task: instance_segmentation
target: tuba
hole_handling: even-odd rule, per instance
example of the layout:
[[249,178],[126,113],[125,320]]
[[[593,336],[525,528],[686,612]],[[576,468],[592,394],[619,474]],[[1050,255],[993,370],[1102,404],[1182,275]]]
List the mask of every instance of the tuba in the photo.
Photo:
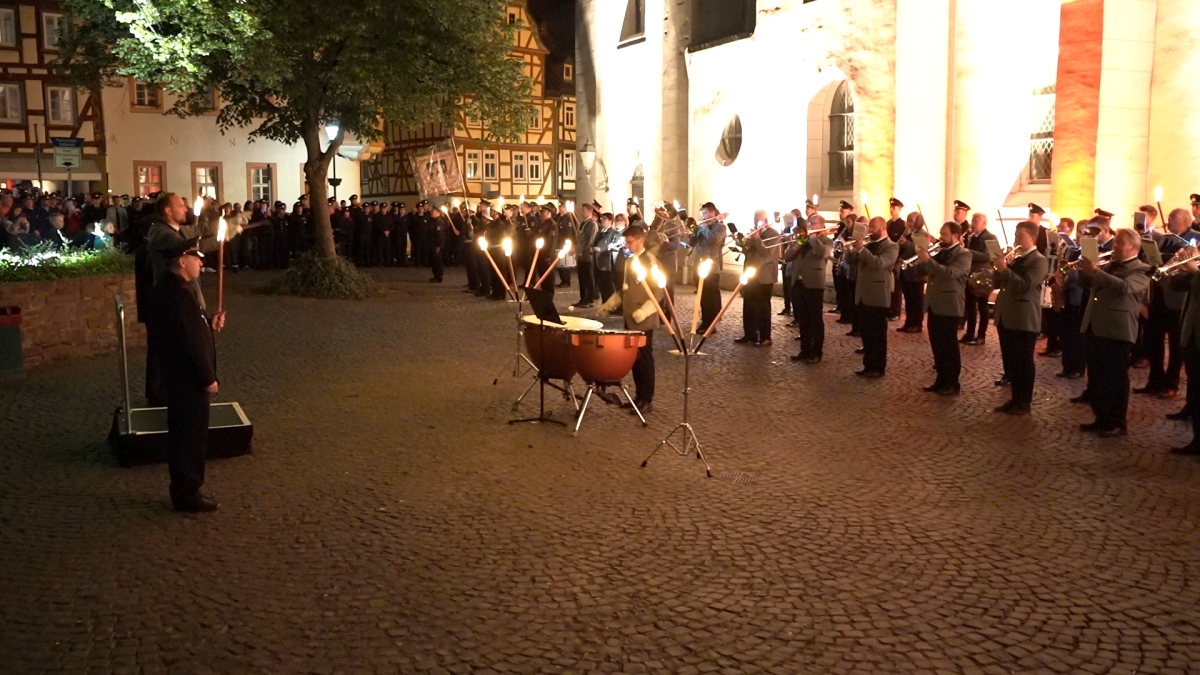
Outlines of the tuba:
[[993,277],[993,271],[990,268],[977,271],[969,276],[967,282],[967,290],[977,297],[984,299],[988,299],[995,288]]

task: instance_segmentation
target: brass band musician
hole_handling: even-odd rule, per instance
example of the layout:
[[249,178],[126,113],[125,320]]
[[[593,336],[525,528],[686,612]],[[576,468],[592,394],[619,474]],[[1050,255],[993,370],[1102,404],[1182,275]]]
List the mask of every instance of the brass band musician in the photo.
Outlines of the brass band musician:
[[1048,274],[1048,261],[1036,248],[1039,226],[1029,221],[1018,223],[1014,236],[1015,247],[1011,252],[993,258],[994,267],[993,282],[1000,291],[995,303],[995,320],[999,337],[1004,370],[1011,383],[1011,399],[997,408],[994,411],[1018,416],[1030,413],[1035,375],[1034,351],[1040,330],[1042,286]]
[[971,271],[972,254],[961,245],[962,228],[957,222],[949,221],[942,226],[939,238],[940,250],[932,257],[928,250],[919,250],[917,254],[921,270],[929,277],[928,287],[924,297],[924,305],[928,315],[928,328],[930,345],[933,355],[936,374],[935,382],[923,390],[945,396],[954,396],[960,392],[961,357],[959,344],[956,339],[958,321],[964,314],[966,294],[966,283]]
[[824,327],[823,310],[827,263],[832,249],[832,241],[825,233],[825,221],[810,204],[811,213],[806,224],[800,223],[800,238],[789,245],[784,254],[784,259],[793,263],[793,279],[785,279],[784,283],[792,285],[795,316],[800,332],[800,353],[789,358],[794,361],[802,361],[809,364],[819,363],[822,359],[825,334]]
[[887,237],[885,220],[881,217],[875,217],[868,222],[867,240],[853,244],[853,250],[847,254],[856,270],[855,295],[857,326],[861,334],[863,347],[863,369],[856,374],[869,378],[879,378],[885,374],[887,359],[887,322],[894,282],[893,269],[899,256],[899,247]]

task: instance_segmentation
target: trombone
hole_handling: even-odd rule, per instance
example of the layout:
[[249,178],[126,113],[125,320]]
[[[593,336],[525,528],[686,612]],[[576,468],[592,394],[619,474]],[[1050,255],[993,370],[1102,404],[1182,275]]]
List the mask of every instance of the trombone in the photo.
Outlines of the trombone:
[[808,237],[825,235],[835,232],[838,228],[837,224],[829,227],[807,230],[790,234],[783,234],[773,237],[764,238],[762,242],[773,242],[775,243],[766,244],[765,248],[772,248],[785,246],[795,242],[806,240]]
[[[1083,258],[1081,258],[1074,261],[1062,264],[1059,269],[1060,273],[1065,274],[1076,269]],[[1097,261],[1097,265],[1108,261],[1112,258],[1112,250],[1099,253]],[[1180,266],[1184,261],[1180,261]],[[1163,266],[1167,268],[1171,266]]]
[[[901,269],[906,270],[911,268],[919,263],[919,254],[904,259],[901,264]],[[941,242],[933,242],[928,248],[926,252],[931,256],[935,255],[941,251]]]
[[1152,280],[1159,281],[1181,271],[1183,266],[1200,260],[1200,253],[1186,258],[1166,264],[1155,269],[1151,275]]

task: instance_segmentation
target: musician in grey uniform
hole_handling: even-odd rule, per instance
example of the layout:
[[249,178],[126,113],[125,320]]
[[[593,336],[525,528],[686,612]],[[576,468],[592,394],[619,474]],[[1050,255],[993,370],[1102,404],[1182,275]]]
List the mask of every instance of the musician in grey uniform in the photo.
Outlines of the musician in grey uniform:
[[994,411],[1014,415],[1024,415],[1030,412],[1035,375],[1034,353],[1041,323],[1042,286],[1048,274],[1048,261],[1036,248],[1039,226],[1029,221],[1023,221],[1017,225],[1014,236],[1015,248],[1010,254],[997,256],[992,261],[994,268],[993,283],[1000,291],[995,303],[995,321],[999,336],[1004,371],[1011,382],[1011,399]]
[[755,229],[745,240],[745,268],[756,268],[756,273],[743,290],[743,321],[744,335],[734,341],[740,344],[753,342],[756,347],[772,346],[771,331],[772,322],[771,301],[773,288],[778,276],[779,246],[765,246],[764,240],[779,241],[779,232],[770,225],[766,210],[755,211]]
[[942,226],[939,239],[941,249],[932,257],[927,250],[918,252],[919,269],[928,277],[928,285],[924,298],[924,305],[928,315],[929,339],[937,375],[935,382],[923,390],[945,396],[954,396],[960,392],[961,357],[957,334],[957,325],[965,310],[966,284],[972,268],[972,254],[961,245],[962,226],[951,220]]
[[1140,306],[1150,285],[1150,266],[1137,259],[1142,246],[1140,236],[1135,230],[1123,228],[1116,231],[1112,261],[1101,266],[1084,258],[1079,263],[1080,271],[1091,278],[1091,292],[1082,323],[1087,357],[1089,400],[1095,416],[1095,422],[1079,425],[1082,431],[1094,432],[1103,437],[1121,436],[1127,432],[1126,420],[1130,389],[1128,372],[1133,345],[1137,338]]
[[825,219],[814,211],[805,224],[799,224],[807,231],[801,231],[799,240],[789,245],[783,258],[793,263],[793,278],[784,282],[792,284],[794,312],[800,331],[801,353],[789,358],[794,361],[802,361],[809,364],[819,363],[823,356],[824,332],[823,306],[826,278],[826,271],[832,248],[832,240],[820,231],[826,228]]
[[868,223],[867,240],[854,246],[847,256],[856,272],[855,288],[856,322],[862,338],[863,368],[855,374],[870,378],[880,378],[886,373],[887,353],[887,323],[895,279],[892,270],[899,257],[899,246],[886,235],[886,221],[881,217],[874,217]]
[[[1192,415],[1190,411],[1200,404],[1200,307],[1196,306],[1200,298],[1200,267],[1195,259],[1180,266],[1182,272],[1170,278],[1170,283],[1178,290],[1188,292],[1180,323],[1180,341],[1188,374],[1186,395],[1187,401],[1183,410],[1167,417],[1174,419],[1191,419],[1193,438],[1187,445],[1172,449],[1173,454],[1192,456],[1200,455],[1200,415]],[[1200,249],[1189,246],[1176,253],[1180,260],[1192,258],[1200,255]]]
[[707,258],[714,262],[710,274],[711,280],[705,282],[700,300],[701,306],[701,321],[698,332],[705,333],[721,309],[721,291],[719,283],[723,267],[724,249],[727,236],[727,228],[713,202],[706,202],[701,208],[701,224],[690,238],[690,244],[695,250],[695,258],[697,263]]
[[[624,232],[625,243],[632,256],[622,259],[619,264],[620,281],[615,292],[597,311],[600,316],[607,316],[620,308],[623,315],[626,329],[646,333],[646,345],[640,348],[632,369],[632,374],[636,388],[634,404],[643,415],[651,412],[655,388],[655,367],[653,353],[653,331],[660,323],[657,311],[643,284],[639,283],[632,261],[636,258],[647,273],[659,263],[645,248],[647,230],[641,221],[629,225]],[[655,285],[650,285],[658,303],[664,302],[665,293]]]

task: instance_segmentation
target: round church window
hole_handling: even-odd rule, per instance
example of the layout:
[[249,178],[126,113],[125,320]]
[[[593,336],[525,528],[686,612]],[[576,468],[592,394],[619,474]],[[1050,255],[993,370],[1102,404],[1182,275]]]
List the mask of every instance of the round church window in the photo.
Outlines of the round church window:
[[730,166],[738,157],[742,144],[742,126],[739,115],[734,114],[726,125],[723,132],[716,154],[717,161],[723,166]]

